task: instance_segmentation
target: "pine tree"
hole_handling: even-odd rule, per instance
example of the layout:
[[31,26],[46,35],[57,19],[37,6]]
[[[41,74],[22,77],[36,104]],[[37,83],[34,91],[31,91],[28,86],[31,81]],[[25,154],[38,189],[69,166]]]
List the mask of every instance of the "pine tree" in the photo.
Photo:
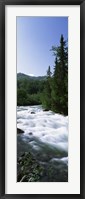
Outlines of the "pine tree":
[[50,67],[49,65],[47,72],[47,78],[44,89],[43,96],[43,102],[42,102],[44,107],[48,110],[51,109],[51,73],[52,75],[50,68]]
[[47,77],[48,79],[51,78],[52,73],[51,72],[50,66],[49,65],[47,72]]
[[64,39],[63,35],[61,35],[60,42],[60,46],[57,47],[53,46],[52,49],[53,53],[54,51],[55,61],[54,72],[53,77],[52,94],[52,110],[56,112],[67,114],[68,114],[68,49],[66,44],[66,40],[65,42]]

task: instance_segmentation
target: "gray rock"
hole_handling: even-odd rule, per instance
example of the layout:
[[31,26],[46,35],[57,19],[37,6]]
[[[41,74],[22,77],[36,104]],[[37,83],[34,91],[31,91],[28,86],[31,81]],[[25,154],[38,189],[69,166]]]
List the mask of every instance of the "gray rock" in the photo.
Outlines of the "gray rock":
[[32,111],[31,114],[35,114],[36,113]]
[[24,132],[24,131],[18,128],[17,129],[17,134],[25,133]]
[[34,133],[30,132],[29,131],[29,135],[32,135]]

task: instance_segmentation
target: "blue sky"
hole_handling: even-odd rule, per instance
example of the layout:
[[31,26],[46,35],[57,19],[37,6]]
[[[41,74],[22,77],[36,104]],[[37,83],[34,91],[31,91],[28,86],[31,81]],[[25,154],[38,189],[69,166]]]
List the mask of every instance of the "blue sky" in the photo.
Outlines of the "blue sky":
[[53,45],[58,46],[60,42],[60,37],[62,33],[66,41],[68,38],[68,18],[66,17],[17,17],[17,73],[20,72],[26,74],[32,74],[36,76],[41,76],[45,75],[49,65],[50,65],[52,73],[53,71],[53,69],[55,57],[53,55],[52,51],[50,51],[50,50]]

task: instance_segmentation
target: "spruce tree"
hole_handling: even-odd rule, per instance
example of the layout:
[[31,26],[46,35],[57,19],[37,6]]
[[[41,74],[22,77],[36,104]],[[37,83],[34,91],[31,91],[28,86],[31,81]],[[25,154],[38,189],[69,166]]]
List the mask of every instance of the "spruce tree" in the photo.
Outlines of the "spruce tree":
[[55,61],[53,77],[52,92],[52,110],[56,112],[65,114],[66,116],[68,113],[68,49],[66,44],[66,40],[65,42],[64,39],[63,35],[61,35],[60,42],[60,46],[56,47],[54,46],[53,45],[52,50],[54,53],[55,57]]
[[43,102],[42,102],[44,107],[48,110],[51,109],[51,73],[52,75],[50,68],[50,67],[49,65],[47,72],[47,78],[45,84],[43,95]]

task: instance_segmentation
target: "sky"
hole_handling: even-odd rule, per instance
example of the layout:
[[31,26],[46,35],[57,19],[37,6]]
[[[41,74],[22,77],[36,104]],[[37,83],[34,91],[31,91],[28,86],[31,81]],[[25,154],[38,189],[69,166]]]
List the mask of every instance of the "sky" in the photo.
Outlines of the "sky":
[[17,17],[17,73],[21,72],[22,73],[29,75],[39,76],[43,76],[46,75],[49,64],[51,68],[51,72],[53,72],[53,70],[55,58],[53,55],[53,53],[50,49],[53,47],[51,46],[59,46],[61,34],[63,34],[65,40],[69,39],[68,38],[68,17],[31,17],[27,16],[29,17]]

